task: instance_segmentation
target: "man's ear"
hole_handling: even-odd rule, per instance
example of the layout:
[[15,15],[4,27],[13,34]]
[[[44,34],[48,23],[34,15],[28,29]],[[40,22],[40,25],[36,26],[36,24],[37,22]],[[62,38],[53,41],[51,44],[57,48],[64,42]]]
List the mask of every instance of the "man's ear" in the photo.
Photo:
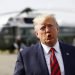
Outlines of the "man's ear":
[[36,31],[34,31],[34,34],[37,36],[38,35]]
[[60,30],[58,26],[57,25],[57,28],[58,34]]
[[37,31],[34,32],[37,38],[39,38],[38,35]]

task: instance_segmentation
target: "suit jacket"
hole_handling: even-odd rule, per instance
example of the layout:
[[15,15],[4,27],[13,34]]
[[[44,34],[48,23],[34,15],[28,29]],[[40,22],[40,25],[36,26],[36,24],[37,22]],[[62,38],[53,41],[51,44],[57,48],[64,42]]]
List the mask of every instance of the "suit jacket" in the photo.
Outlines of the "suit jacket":
[[[33,46],[29,47],[26,48],[26,47],[21,51],[20,52],[18,56],[18,58],[16,62],[15,70],[14,71],[14,75],[49,75],[49,74],[46,62],[44,54],[43,49],[40,43],[37,44]],[[65,75],[75,75],[75,47],[62,43],[59,44],[60,46],[61,51],[64,64]]]

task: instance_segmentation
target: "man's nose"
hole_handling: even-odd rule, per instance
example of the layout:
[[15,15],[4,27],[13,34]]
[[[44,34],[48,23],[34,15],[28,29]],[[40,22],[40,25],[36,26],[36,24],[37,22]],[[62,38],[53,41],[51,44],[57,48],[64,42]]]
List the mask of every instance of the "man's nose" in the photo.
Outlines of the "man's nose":
[[46,27],[46,32],[50,32],[50,28],[48,27]]

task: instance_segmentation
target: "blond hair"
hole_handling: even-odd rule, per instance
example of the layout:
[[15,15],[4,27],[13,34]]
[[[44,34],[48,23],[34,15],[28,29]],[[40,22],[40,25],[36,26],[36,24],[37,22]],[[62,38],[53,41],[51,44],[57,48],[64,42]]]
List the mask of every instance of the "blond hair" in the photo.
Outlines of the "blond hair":
[[39,24],[46,19],[51,19],[49,18],[53,19],[57,26],[58,26],[58,24],[53,14],[42,14],[37,16],[33,19],[33,21],[34,27]]

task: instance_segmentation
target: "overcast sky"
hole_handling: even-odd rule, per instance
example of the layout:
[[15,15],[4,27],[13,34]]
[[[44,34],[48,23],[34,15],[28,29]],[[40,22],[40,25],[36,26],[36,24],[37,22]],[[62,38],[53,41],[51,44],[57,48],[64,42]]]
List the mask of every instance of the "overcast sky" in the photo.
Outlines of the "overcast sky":
[[53,11],[57,14],[57,18],[63,21],[68,21],[66,22],[70,21],[68,22],[73,23],[74,22],[75,24],[75,0],[0,0],[0,26],[6,22],[9,17],[14,16],[16,16],[14,14],[16,13],[12,14],[4,15],[6,13],[11,12],[20,11],[27,7],[30,7],[34,9],[39,9],[37,10],[41,9],[39,10],[44,9],[49,9]]
[[75,10],[75,0],[0,0],[0,13],[3,13],[12,11],[16,11],[24,9],[26,7],[31,7],[36,9],[36,8],[40,9],[43,8],[50,9],[55,8],[53,9],[57,8],[64,9],[68,9]]

